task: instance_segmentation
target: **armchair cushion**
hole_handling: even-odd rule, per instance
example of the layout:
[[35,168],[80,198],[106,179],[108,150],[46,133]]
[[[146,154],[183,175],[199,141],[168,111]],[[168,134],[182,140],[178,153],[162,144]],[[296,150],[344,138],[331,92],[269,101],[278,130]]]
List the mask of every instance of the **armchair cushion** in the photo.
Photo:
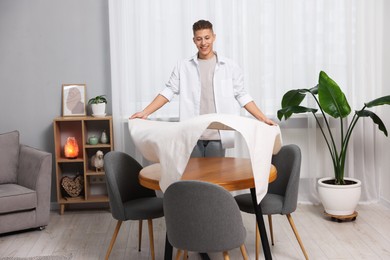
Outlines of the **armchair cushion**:
[[0,134],[0,166],[1,164],[0,171],[0,184],[9,183],[17,183],[17,174],[19,158],[19,131],[14,131],[8,133]]
[[11,213],[13,212],[34,209],[37,207],[37,196],[36,192],[32,190],[16,184],[2,184],[0,187],[0,214],[7,213]]

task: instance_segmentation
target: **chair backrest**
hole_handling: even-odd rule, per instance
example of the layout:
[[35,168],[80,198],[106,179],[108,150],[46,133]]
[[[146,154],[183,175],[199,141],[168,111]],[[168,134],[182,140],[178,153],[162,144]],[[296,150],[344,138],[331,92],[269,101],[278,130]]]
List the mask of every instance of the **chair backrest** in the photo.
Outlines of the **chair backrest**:
[[283,196],[284,200],[282,214],[287,214],[296,210],[297,204],[299,184],[301,163],[301,151],[299,147],[294,144],[290,144],[282,147],[278,154],[274,155],[272,158],[272,163],[277,169],[277,178],[274,182],[270,183],[268,189],[268,193],[277,194]]
[[199,181],[178,181],[169,186],[165,192],[163,204],[168,238],[171,244],[175,247],[184,250],[199,252],[222,252],[239,247],[244,243],[246,235],[246,231],[243,225],[241,214],[237,204],[231,194],[226,190],[218,185]]
[[126,220],[123,203],[134,199],[148,197],[154,197],[156,196],[155,192],[140,185],[138,179],[140,170],[143,168],[138,162],[129,155],[125,153],[117,151],[111,151],[104,156],[104,168],[105,170],[106,182],[111,210],[113,217],[119,220]]

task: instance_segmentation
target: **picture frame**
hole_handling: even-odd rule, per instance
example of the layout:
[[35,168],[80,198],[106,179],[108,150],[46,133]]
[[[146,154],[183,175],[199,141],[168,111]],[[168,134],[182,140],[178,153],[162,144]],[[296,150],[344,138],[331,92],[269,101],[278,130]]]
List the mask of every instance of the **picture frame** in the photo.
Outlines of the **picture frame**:
[[64,117],[67,116],[86,116],[86,84],[63,84],[62,87],[62,114]]

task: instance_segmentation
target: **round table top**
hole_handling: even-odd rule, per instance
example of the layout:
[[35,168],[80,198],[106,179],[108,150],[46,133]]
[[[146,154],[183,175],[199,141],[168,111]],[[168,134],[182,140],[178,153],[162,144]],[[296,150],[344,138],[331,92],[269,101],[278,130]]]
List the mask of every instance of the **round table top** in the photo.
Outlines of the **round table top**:
[[[243,158],[221,157],[210,157],[206,158],[190,158],[181,180],[197,180],[209,182],[217,184],[223,187],[229,191],[247,189],[255,187],[251,163],[250,159]],[[159,162],[146,167],[140,171],[139,180],[142,186],[155,190],[160,190],[159,182],[161,175],[161,168]],[[270,183],[277,178],[277,170],[275,166],[271,165],[269,180]]]

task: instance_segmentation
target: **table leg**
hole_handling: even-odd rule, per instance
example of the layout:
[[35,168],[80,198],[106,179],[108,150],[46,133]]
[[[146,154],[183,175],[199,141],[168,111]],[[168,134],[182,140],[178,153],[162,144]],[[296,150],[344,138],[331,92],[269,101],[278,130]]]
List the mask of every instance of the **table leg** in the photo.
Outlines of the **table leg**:
[[265,258],[265,259],[270,260],[272,259],[272,257],[270,249],[266,231],[263,217],[261,208],[257,202],[255,188],[251,188],[250,190],[255,212],[259,230],[260,232],[261,241]]
[[164,256],[164,260],[172,260],[173,248],[168,239],[168,237],[166,234],[165,249]]
[[[173,248],[168,239],[167,235],[166,234],[165,249],[164,256],[164,260],[171,260],[172,258],[173,252]],[[210,260],[210,259],[207,253],[200,253],[200,256],[202,260]]]

